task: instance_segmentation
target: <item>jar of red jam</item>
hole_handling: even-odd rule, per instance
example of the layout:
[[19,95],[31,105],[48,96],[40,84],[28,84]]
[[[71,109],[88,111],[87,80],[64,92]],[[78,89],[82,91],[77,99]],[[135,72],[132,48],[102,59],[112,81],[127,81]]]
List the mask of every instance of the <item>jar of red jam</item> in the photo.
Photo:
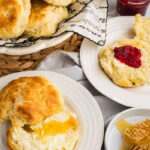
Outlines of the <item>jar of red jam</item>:
[[144,16],[146,12],[148,6],[150,2],[150,0],[117,0],[117,10],[120,15],[125,16],[132,16],[136,14],[140,14]]

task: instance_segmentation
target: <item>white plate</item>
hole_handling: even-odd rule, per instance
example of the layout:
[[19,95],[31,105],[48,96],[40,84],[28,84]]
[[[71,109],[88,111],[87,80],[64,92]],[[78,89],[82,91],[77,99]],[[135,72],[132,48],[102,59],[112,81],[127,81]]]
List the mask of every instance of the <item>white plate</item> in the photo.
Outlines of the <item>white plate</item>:
[[119,149],[122,144],[123,140],[119,130],[116,127],[116,123],[117,125],[118,121],[123,119],[130,123],[135,124],[146,119],[150,119],[150,109],[141,109],[131,108],[133,109],[129,109],[120,113],[116,116],[115,117],[110,123],[106,131],[105,140],[105,149],[108,150],[119,150]]
[[55,38],[46,40],[39,40],[33,45],[28,47],[14,48],[0,47],[0,52],[1,54],[16,55],[24,55],[34,53],[46,48],[52,47],[56,45],[61,43],[73,35],[73,33],[72,32],[68,32],[66,33],[65,33]]
[[[88,79],[97,90],[106,96],[115,101],[118,103],[128,106],[135,107],[146,107],[150,108],[150,86],[146,85],[140,87],[134,88],[123,88],[118,86],[111,81],[99,66],[98,61],[98,55],[102,47],[98,47],[97,45],[86,39],[85,38],[81,47],[80,57],[82,66],[85,73]],[[108,28],[106,45],[107,45],[121,38],[125,37],[130,38],[134,37],[133,25],[134,23],[134,17],[115,17],[117,18],[110,19],[108,22]]]
[[[27,76],[43,76],[45,77],[53,83],[59,90],[62,93],[65,100],[65,107],[69,108],[72,111],[76,113],[80,123],[81,129],[81,134],[80,139],[75,149],[76,150],[100,150],[102,143],[103,140],[104,126],[103,118],[99,107],[92,95],[81,85],[69,78],[63,75],[56,73],[45,71],[27,71],[29,72],[24,72],[16,73],[0,78],[0,89],[2,88],[9,82],[20,77]],[[8,149],[5,147],[7,147],[5,143],[6,137],[6,124],[2,123],[0,125],[0,150],[4,150]]]

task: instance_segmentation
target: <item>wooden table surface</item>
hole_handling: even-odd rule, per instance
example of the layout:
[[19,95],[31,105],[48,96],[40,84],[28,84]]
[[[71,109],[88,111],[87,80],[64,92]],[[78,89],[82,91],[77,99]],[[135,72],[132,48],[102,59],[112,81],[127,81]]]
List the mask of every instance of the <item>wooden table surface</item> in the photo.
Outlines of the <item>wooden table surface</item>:
[[0,77],[11,73],[17,72],[30,70],[34,70],[43,59],[50,54],[58,51],[65,50],[63,51],[75,52],[79,52],[80,47],[83,39],[83,37],[76,34],[72,34],[74,35],[68,39],[60,44],[55,46],[55,47],[48,48],[32,54],[25,55],[19,56],[15,56],[0,54]]

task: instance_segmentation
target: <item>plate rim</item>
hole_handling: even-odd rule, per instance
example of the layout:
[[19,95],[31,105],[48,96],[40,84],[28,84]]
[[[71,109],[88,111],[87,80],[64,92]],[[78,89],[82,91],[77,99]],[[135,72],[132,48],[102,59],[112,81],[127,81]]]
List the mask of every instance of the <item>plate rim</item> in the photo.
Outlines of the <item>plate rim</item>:
[[130,112],[135,111],[144,111],[142,110],[147,111],[149,111],[150,113],[150,109],[148,108],[140,107],[142,108],[129,108],[120,112],[113,117],[113,118],[109,123],[106,130],[104,140],[104,146],[106,150],[108,150],[108,144],[107,143],[110,131],[109,133],[109,131],[111,127],[113,127],[114,122],[121,116]]
[[[97,45],[88,40],[89,39],[84,38],[84,39],[81,46],[80,53],[80,59],[81,65],[88,80],[99,92],[111,100],[118,103],[119,104],[129,107],[145,107],[149,108],[150,106],[150,104],[146,106],[144,106],[142,101],[139,103],[135,103],[134,105],[132,101],[129,103],[124,102],[125,100],[124,96],[123,99],[121,96],[117,96],[113,94],[108,94],[108,92],[107,92],[101,88],[101,90],[98,85],[95,85],[95,80],[91,78],[90,74],[87,68],[86,66],[85,68],[85,64],[84,61],[85,61],[83,57],[84,57],[83,54],[85,50],[84,50],[87,44],[87,43],[91,43],[89,44],[92,45],[96,47],[101,49],[103,47],[100,47]],[[125,18],[129,18],[129,21],[133,21],[135,19],[134,16],[120,16],[118,17],[110,18],[108,21],[109,24],[107,26],[109,27],[111,23],[112,21],[112,23],[119,19],[125,20],[123,19]],[[132,98],[135,98],[135,93],[133,93],[130,91],[124,91],[125,94],[130,94],[131,99]],[[143,95],[144,94],[137,93],[138,100],[139,99],[140,99],[144,97],[145,98]],[[97,52],[96,49],[95,51]],[[128,98],[129,100],[129,95]],[[121,99],[123,100],[120,100]]]
[[[16,79],[15,76],[18,75],[17,78],[21,77],[24,76],[42,76],[42,73],[44,77],[44,73],[48,75],[48,74],[55,75],[59,77],[61,76],[65,80],[70,80],[68,81],[73,83],[69,86],[76,86],[80,88],[80,90],[82,90],[87,93],[87,94],[90,98],[89,102],[93,104],[94,108],[96,108],[96,111],[93,111],[95,115],[97,115],[99,119],[96,120],[99,122],[99,128],[101,129],[98,133],[100,137],[102,137],[101,141],[99,138],[97,141],[97,145],[95,146],[97,146],[95,150],[99,150],[102,146],[102,145],[104,138],[104,121],[102,113],[100,108],[98,104],[93,96],[84,86],[67,76],[62,74],[50,71],[25,71],[21,72],[14,73],[1,77],[0,80],[3,80],[3,78],[8,79],[6,78],[11,78],[11,80],[9,82],[15,79]],[[6,85],[2,86],[2,89],[4,86]],[[34,73],[34,74],[31,73],[35,72]],[[99,140],[99,144],[98,142]]]
[[[0,54],[13,55],[19,55],[17,56],[31,54],[37,52],[41,51],[41,50],[55,46],[63,42],[73,35],[73,32],[66,32],[64,33],[63,34],[58,36],[51,39],[40,40],[36,43],[33,45],[28,47],[12,48],[4,47],[0,47]],[[49,41],[53,40],[53,42],[52,43]],[[37,43],[40,42],[40,44]]]

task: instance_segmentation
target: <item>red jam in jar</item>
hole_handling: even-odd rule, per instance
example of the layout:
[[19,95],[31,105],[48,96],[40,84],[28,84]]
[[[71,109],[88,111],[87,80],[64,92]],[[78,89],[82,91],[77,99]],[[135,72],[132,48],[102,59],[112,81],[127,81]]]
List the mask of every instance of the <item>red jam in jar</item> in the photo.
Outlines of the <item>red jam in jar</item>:
[[141,53],[140,49],[136,48],[137,47],[127,46],[124,46],[120,47],[115,47],[114,50],[114,55],[116,59],[120,61],[120,62],[125,64],[131,67],[138,68],[141,66]]
[[138,14],[140,14],[144,16],[146,12],[148,6],[150,2],[150,0],[117,0],[117,10],[120,15],[125,16],[132,16]]

